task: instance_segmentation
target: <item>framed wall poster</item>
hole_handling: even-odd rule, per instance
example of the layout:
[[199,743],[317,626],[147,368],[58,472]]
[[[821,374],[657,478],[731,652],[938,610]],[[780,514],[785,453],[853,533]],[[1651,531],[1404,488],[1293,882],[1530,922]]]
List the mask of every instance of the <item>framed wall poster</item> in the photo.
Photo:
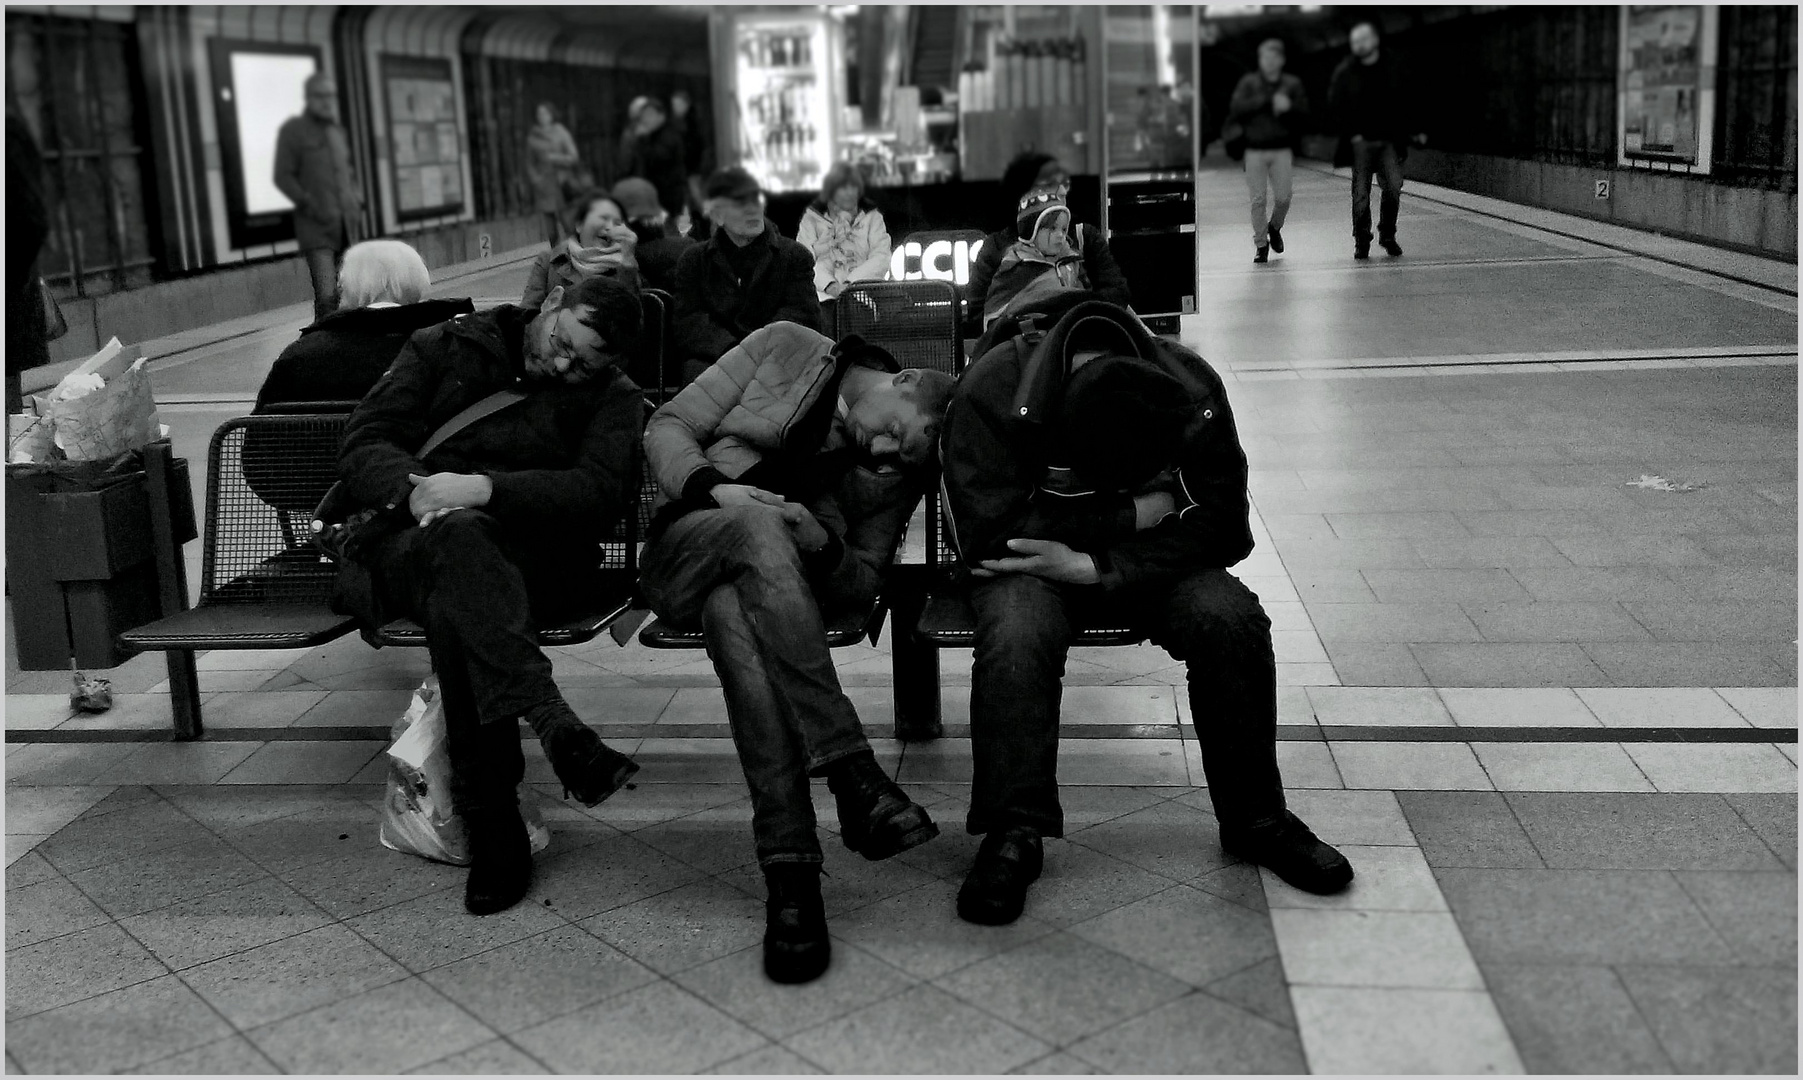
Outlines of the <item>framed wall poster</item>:
[[1710,171],[1714,134],[1714,110],[1718,12],[1712,5],[1632,5],[1622,8],[1618,119],[1619,162],[1624,165],[1706,174]]
[[455,87],[450,60],[444,59],[382,55],[384,102],[386,106],[397,219],[407,220],[462,212],[465,201],[461,183],[462,153]]

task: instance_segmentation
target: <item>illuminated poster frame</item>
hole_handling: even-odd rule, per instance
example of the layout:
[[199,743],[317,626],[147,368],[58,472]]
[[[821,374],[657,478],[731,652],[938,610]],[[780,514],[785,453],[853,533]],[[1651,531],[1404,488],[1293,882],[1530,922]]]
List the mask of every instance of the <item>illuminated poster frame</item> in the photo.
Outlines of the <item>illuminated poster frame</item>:
[[1714,137],[1716,64],[1719,40],[1719,10],[1713,5],[1631,5],[1622,7],[1618,72],[1618,164],[1631,167],[1699,174],[1711,172]]
[[292,208],[250,210],[246,184],[246,159],[251,156],[260,164],[266,160],[273,176],[273,147],[278,129],[287,118],[301,114],[305,108],[304,90],[296,85],[290,110],[272,122],[254,124],[250,136],[261,141],[248,155],[238,116],[238,88],[234,85],[233,58],[238,55],[312,59],[312,72],[324,70],[324,55],[320,46],[219,39],[210,41],[210,58],[229,238],[233,247],[240,249],[294,239],[294,216]]
[[406,221],[461,213],[468,202],[463,180],[462,126],[459,115],[457,86],[450,59],[384,54],[380,58],[395,215],[397,220]]

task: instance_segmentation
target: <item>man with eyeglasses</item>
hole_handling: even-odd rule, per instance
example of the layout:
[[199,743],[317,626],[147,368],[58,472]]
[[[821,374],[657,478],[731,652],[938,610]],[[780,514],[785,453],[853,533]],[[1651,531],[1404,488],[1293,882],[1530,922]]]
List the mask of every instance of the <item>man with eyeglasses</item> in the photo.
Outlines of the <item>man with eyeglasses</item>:
[[516,794],[524,769],[517,721],[528,721],[567,792],[591,807],[618,790],[638,767],[602,741],[565,703],[532,628],[580,615],[601,586],[599,545],[629,508],[638,483],[639,442],[644,423],[643,393],[621,370],[641,330],[641,306],[635,291],[598,275],[552,289],[538,309],[505,305],[419,330],[349,418],[341,446],[338,469],[354,506],[365,508],[345,545],[335,606],[372,628],[404,616],[424,626],[444,708],[456,807],[467,825],[472,861],[464,901],[471,914],[492,914],[517,904],[531,884],[531,851]]
[[679,386],[685,386],[753,331],[777,322],[793,322],[816,332],[827,332],[813,282],[814,256],[796,241],[783,237],[764,214],[764,195],[756,179],[742,167],[734,166],[715,171],[704,188],[706,212],[716,227],[709,242],[686,251],[677,265],[671,349],[679,366]]

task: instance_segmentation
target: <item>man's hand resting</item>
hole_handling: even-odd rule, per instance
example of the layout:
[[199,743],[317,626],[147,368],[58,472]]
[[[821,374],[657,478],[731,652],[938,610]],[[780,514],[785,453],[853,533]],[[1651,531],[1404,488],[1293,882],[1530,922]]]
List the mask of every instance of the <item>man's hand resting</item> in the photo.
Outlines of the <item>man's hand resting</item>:
[[442,515],[434,512],[451,509],[480,507],[486,505],[493,491],[492,481],[486,476],[443,472],[425,476],[410,473],[408,477],[414,487],[409,499],[409,510],[422,525],[427,524],[429,514],[434,519]]
[[1136,519],[1135,530],[1141,531],[1154,527],[1167,516],[1175,512],[1176,508],[1174,497],[1168,492],[1158,491],[1134,497]]
[[721,509],[762,505],[780,508],[786,504],[786,500],[781,496],[751,485],[733,484],[719,484],[710,489],[710,495]]
[[826,530],[806,507],[799,503],[785,502],[780,506],[780,511],[791,532],[799,550],[805,553],[816,552],[826,546],[830,538]]
[[1074,550],[1063,543],[1047,540],[1016,539],[1008,541],[1009,549],[1022,553],[1022,557],[982,561],[972,572],[977,577],[989,577],[1006,573],[1024,573],[1063,583],[1083,585],[1098,583],[1099,575],[1092,555]]

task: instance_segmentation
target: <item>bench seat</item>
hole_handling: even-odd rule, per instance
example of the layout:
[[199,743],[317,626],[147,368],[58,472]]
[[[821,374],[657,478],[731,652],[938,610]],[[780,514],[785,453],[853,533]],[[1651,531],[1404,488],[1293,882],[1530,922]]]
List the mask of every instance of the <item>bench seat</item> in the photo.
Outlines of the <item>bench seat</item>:
[[[953,593],[940,593],[928,598],[917,632],[938,647],[969,648],[974,646],[976,623],[975,611],[966,596]],[[1079,627],[1074,644],[1085,646],[1118,646],[1135,645],[1144,640],[1144,635],[1129,628],[1103,625]]]
[[245,604],[233,603],[207,604],[166,617],[124,633],[119,638],[132,651],[198,650],[301,649],[328,643],[350,632],[356,623],[352,618],[332,612],[324,602]]
[[[887,604],[880,598],[869,610],[839,613],[826,624],[827,643],[831,649],[858,644],[868,638],[873,644],[878,640],[887,611]],[[655,620],[640,633],[639,641],[649,648],[669,650],[705,648],[705,639],[701,629],[687,630],[675,628],[660,618]]]

